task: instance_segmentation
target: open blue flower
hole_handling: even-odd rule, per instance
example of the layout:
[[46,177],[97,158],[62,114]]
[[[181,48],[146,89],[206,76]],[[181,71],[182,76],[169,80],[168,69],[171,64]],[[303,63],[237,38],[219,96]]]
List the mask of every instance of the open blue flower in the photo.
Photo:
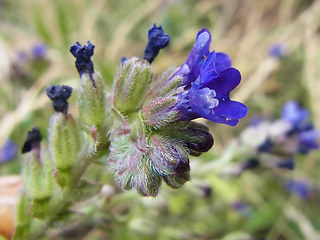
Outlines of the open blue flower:
[[288,101],[283,107],[282,111],[281,112],[281,118],[291,123],[295,126],[299,125],[303,123],[309,118],[309,111],[299,106],[297,102],[293,101]]
[[299,104],[294,101],[288,101],[284,106],[281,112],[281,117],[292,124],[292,129],[288,133],[288,135],[294,134],[298,134],[299,148],[299,152],[303,154],[307,154],[310,150],[319,148],[319,144],[318,142],[319,136],[319,132],[314,127],[312,122],[310,121],[309,116],[310,115],[308,110],[303,108],[299,106]]
[[178,104],[178,110],[181,120],[190,120],[195,118],[202,117],[214,122],[226,124],[234,127],[239,121],[239,119],[245,117],[248,110],[246,106],[242,103],[230,100],[230,92],[240,83],[241,79],[240,72],[236,69],[231,67],[231,60],[227,54],[223,53],[209,52],[209,47],[211,39],[211,35],[207,30],[203,29],[198,33],[195,44],[185,64],[175,73],[183,76],[182,86],[184,86],[186,90],[180,96],[180,101]]

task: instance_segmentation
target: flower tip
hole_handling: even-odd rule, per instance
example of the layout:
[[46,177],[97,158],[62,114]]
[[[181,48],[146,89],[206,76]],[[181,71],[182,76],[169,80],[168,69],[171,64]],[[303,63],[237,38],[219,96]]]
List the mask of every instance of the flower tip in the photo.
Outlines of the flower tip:
[[200,40],[199,41],[209,42],[208,41],[210,42],[211,40],[211,36],[210,32],[207,29],[203,28],[203,29],[199,31],[197,35],[196,40],[196,41]]
[[72,92],[72,87],[64,85],[61,86],[57,85],[58,86],[50,85],[46,90],[47,95],[53,102],[53,106],[55,111],[65,113],[67,113],[68,109],[68,104],[67,99],[71,96]]
[[159,53],[160,50],[168,46],[170,41],[170,36],[163,31],[162,26],[157,27],[156,24],[152,24],[154,25],[149,29],[148,34],[148,38],[149,40],[147,45],[145,51],[143,58],[144,59],[151,63],[154,59]]
[[31,129],[33,130],[28,131],[27,139],[26,140],[24,144],[22,149],[22,153],[26,153],[32,151],[32,149],[39,147],[40,147],[40,143],[42,139],[42,136],[39,129],[36,127],[35,127]]
[[83,46],[78,42],[77,42],[73,45],[70,47],[70,51],[72,54],[76,59],[76,67],[80,75],[81,77],[83,73],[87,73],[91,75],[90,76],[94,73],[94,66],[92,60],[91,62],[91,58],[94,54],[94,52],[95,46],[89,41],[88,40],[87,45],[88,46],[84,45]]

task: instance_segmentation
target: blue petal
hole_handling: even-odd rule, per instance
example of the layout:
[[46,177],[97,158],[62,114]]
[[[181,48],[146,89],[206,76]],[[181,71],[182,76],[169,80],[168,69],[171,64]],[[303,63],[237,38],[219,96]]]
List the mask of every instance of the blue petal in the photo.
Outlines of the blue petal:
[[216,93],[219,100],[224,98],[228,98],[229,97],[229,93],[239,84],[241,80],[241,76],[239,71],[237,69],[233,68],[228,68],[215,77],[210,79],[211,78],[206,78],[202,79],[203,82],[201,86],[202,88],[207,87],[214,90]]
[[248,112],[248,108],[243,104],[239,102],[233,101],[229,100],[231,99],[227,99],[223,101],[219,101],[219,105],[215,108],[213,110],[210,115],[203,117],[214,122],[227,124],[228,125],[233,126],[238,125],[236,124],[240,121],[237,119],[244,118]]
[[190,85],[200,74],[200,70],[205,58],[209,53],[209,48],[211,40],[211,36],[208,30],[204,29],[199,32],[197,36],[196,41],[191,51],[185,64],[189,67],[190,71],[189,72],[183,81],[182,85]]
[[200,77],[202,81],[206,81],[208,79],[212,79],[216,76],[218,75],[218,74],[215,67],[216,58],[216,54],[215,51],[213,51],[207,56],[200,70]]
[[215,98],[216,94],[214,90],[210,90],[209,88],[203,88],[200,90],[196,88],[195,88],[193,84],[189,92],[189,103],[193,111],[199,115],[200,116],[204,117],[211,114],[212,111],[219,103],[218,99]]
[[189,103],[193,111],[194,112],[201,117],[205,118],[214,122],[228,124],[226,125],[235,126],[239,121],[238,119],[245,117],[247,113],[248,109],[244,104],[235,101],[231,101],[229,98],[220,100],[218,106],[215,106],[216,100],[213,96],[213,89],[209,94],[207,90],[203,91],[203,89],[197,89],[192,86],[189,92]]
[[232,66],[232,62],[230,57],[226,54],[221,52],[222,53],[216,53],[216,61],[215,66],[216,70],[218,73],[225,70],[226,69],[231,67]]
[[288,121],[294,125],[298,125],[309,118],[309,113],[306,109],[302,108],[294,101],[288,101],[283,107],[281,114],[282,119],[284,119]]

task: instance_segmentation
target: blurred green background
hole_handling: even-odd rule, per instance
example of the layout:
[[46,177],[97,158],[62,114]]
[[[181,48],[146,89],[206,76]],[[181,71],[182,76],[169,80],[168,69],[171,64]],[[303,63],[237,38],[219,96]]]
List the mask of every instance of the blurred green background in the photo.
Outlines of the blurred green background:
[[[45,138],[49,118],[54,113],[44,90],[49,84],[67,84],[77,88],[78,76],[69,47],[77,41],[83,44],[90,40],[96,47],[93,59],[96,71],[100,71],[110,91],[121,57],[142,56],[147,42],[147,31],[155,22],[171,35],[170,46],[161,52],[152,65],[155,75],[172,65],[181,65],[186,59],[193,45],[197,32],[206,27],[213,35],[212,49],[226,53],[232,58],[234,67],[240,70],[242,77],[241,85],[233,92],[233,99],[243,102],[249,107],[248,116],[235,128],[210,123],[211,131],[215,139],[215,147],[198,159],[191,159],[191,166],[214,160],[220,156],[230,141],[238,135],[249,123],[251,118],[257,115],[272,119],[279,116],[282,105],[289,100],[296,100],[309,109],[316,127],[320,130],[320,1],[304,0],[103,0],[27,0],[0,0],[0,147],[10,138],[20,150],[27,132],[32,126],[39,126]],[[296,240],[301,239],[316,240],[320,239],[319,151],[306,156],[298,156],[295,171],[276,172],[269,170],[248,172],[236,178],[223,178],[216,173],[196,176],[180,190],[169,190],[165,185],[156,199],[143,199],[134,192],[120,193],[101,199],[99,207],[78,206],[85,213],[82,221],[59,227],[51,232],[52,239],[207,239],[240,240],[279,239]],[[312,190],[312,198],[302,199],[285,191],[284,182],[289,179],[305,180]],[[13,161],[0,164],[0,175],[21,173],[22,158],[19,153]],[[278,58],[271,57],[268,50],[275,44],[281,44],[285,50],[285,56]],[[76,97],[72,96],[70,111],[76,114],[74,105]]]

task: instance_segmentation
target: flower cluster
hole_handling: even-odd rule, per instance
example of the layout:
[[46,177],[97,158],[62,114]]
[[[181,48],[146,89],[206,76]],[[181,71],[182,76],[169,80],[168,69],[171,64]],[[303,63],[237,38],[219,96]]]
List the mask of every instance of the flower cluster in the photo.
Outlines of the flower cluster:
[[204,29],[199,32],[192,50],[187,60],[181,67],[167,70],[156,78],[152,78],[151,63],[161,49],[167,46],[169,42],[169,36],[163,32],[163,28],[154,26],[149,30],[148,36],[149,40],[144,56],[145,61],[135,57],[123,60],[118,74],[115,79],[113,112],[116,119],[111,130],[110,154],[108,158],[110,169],[114,174],[121,188],[126,189],[135,188],[142,196],[157,196],[162,180],[173,188],[179,188],[190,179],[190,172],[189,155],[198,156],[203,152],[209,151],[213,144],[213,138],[208,129],[205,125],[191,121],[196,118],[202,117],[214,122],[235,126],[247,113],[247,107],[241,103],[230,100],[229,94],[240,82],[241,76],[238,70],[231,67],[231,59],[224,53],[209,52],[211,36],[208,30]]
[[242,135],[242,143],[252,145],[256,148],[253,158],[250,158],[243,166],[244,169],[255,168],[261,164],[270,167],[274,167],[283,168],[291,170],[294,169],[294,158],[296,154],[306,154],[315,149],[319,148],[318,140],[319,136],[319,132],[314,127],[309,118],[309,112],[305,109],[301,107],[295,101],[288,101],[283,107],[281,114],[281,118],[273,122],[264,121],[262,120],[254,122]]
[[202,117],[214,122],[226,124],[232,126],[236,126],[240,119],[246,116],[248,110],[246,106],[239,102],[230,100],[230,92],[239,85],[241,78],[240,72],[231,66],[231,59],[226,53],[219,53],[214,51],[210,52],[209,48],[211,40],[211,36],[208,30],[202,29],[198,34],[192,50],[187,60],[177,72],[176,75],[182,75],[183,79],[181,83],[185,90],[180,93],[177,107],[179,114],[179,120],[191,120],[200,117]]

